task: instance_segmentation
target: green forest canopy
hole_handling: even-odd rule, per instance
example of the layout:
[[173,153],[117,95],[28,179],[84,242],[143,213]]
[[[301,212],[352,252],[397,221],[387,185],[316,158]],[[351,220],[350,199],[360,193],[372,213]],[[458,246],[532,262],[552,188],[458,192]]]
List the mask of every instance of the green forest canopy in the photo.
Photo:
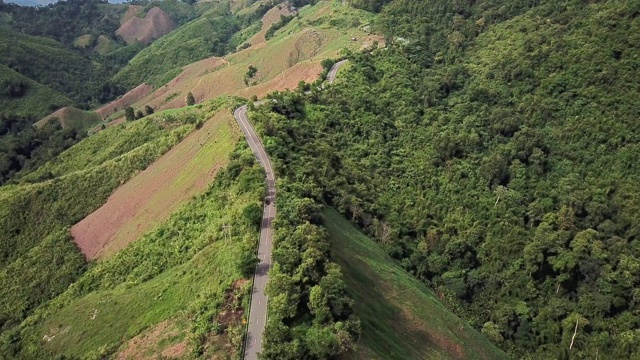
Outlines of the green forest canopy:
[[395,0],[382,10],[378,24],[389,42],[387,51],[350,55],[351,68],[336,85],[323,92],[276,94],[277,101],[254,116],[265,132],[265,143],[281,173],[297,180],[309,196],[333,205],[381,243],[404,267],[438,291],[451,308],[514,357],[555,358],[594,358],[598,353],[622,360],[640,352],[640,239],[640,192],[640,133],[637,126],[639,91],[636,79],[639,66],[640,5],[616,0],[589,4],[578,2],[482,1],[471,4],[441,1],[422,2]]

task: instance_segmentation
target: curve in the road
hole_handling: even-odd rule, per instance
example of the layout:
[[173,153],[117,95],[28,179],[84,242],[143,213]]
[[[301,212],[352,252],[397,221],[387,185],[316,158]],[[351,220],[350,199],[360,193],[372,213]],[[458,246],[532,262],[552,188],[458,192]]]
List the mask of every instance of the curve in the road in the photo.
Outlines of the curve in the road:
[[[275,178],[271,162],[258,135],[247,118],[247,106],[243,105],[234,111],[234,116],[254,154],[265,170],[267,185],[267,194],[265,198],[258,250],[259,261],[254,274],[253,284],[244,356],[244,360],[258,360],[258,354],[262,351],[262,342],[267,316],[267,297],[265,291],[271,263],[272,237],[273,233],[272,224],[276,214],[275,202],[276,198]],[[327,80],[330,84],[335,80],[338,70],[348,60],[343,60],[334,64],[327,75]]]

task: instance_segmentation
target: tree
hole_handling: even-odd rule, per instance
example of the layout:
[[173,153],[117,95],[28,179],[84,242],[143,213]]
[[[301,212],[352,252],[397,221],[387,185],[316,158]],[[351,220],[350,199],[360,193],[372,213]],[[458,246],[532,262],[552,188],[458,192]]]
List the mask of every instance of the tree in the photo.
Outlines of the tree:
[[147,116],[152,114],[154,113],[154,109],[150,106],[149,105],[145,105],[145,112]]
[[136,117],[136,119],[140,119],[144,117],[144,115],[142,111],[140,110],[138,110],[135,115]]
[[126,121],[131,121],[135,120],[135,116],[134,109],[130,106],[129,106],[125,108],[125,115]]
[[195,98],[192,92],[189,92],[187,95],[186,100],[187,106],[191,106],[195,104]]

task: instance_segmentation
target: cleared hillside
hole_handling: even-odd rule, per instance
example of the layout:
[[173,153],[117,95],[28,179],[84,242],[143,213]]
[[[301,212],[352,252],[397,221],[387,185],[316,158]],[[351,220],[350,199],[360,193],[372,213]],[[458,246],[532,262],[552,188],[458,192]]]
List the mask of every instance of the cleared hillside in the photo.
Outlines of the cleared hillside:
[[263,172],[253,160],[250,150],[246,146],[238,149],[232,162],[233,171],[224,170],[203,194],[199,195],[180,208],[156,230],[148,234],[113,257],[94,265],[61,295],[41,308],[18,327],[7,333],[0,343],[0,356],[19,359],[70,357],[90,358],[115,356],[123,358],[158,355],[168,358],[193,359],[203,357],[212,358],[233,358],[241,350],[244,313],[249,288],[244,260],[254,252],[258,231],[255,219],[246,216],[246,207],[259,206],[263,190]]
[[[150,166],[115,191],[109,198],[104,205],[78,223],[71,227],[71,233],[83,254],[89,259],[102,258],[112,256],[129,244],[165,221],[172,212],[193,196],[202,192],[214,178],[220,169],[224,168],[229,160],[229,155],[239,135],[230,111],[221,110],[209,119],[194,120],[203,123],[200,128],[191,134]],[[180,114],[172,115],[167,111],[159,116],[185,116]]]
[[[233,34],[240,29],[239,20],[228,11],[224,4],[219,4],[194,20],[183,25],[176,30],[156,41],[136,55],[114,78],[118,82],[130,87],[136,86],[144,82],[158,86],[162,85],[175,76],[180,67],[212,55],[224,55],[231,49],[228,45]],[[133,18],[128,21],[139,21],[139,18]]]
[[362,333],[356,352],[345,357],[352,359],[506,359],[509,358],[493,345],[483,336],[449,311],[438,299],[435,293],[403,269],[387,255],[381,247],[358,230],[341,215],[331,208],[324,211],[325,225],[331,242],[332,256],[342,268],[349,293],[355,301],[354,309],[362,324]]
[[80,274],[85,262],[73,255],[80,255],[67,229],[101,206],[113,191],[152,163],[195,129],[195,123],[184,117],[174,117],[172,121],[163,121],[159,114],[155,117],[150,117],[117,127],[111,127],[78,143],[25,178],[21,184],[0,186],[0,295],[3,300],[0,306],[0,325],[3,331],[16,326],[36,308],[66,289]]
[[[159,38],[175,29],[176,26],[172,19],[162,10],[158,7],[152,7],[146,14],[144,18],[136,17],[138,16],[129,16],[129,19],[123,23],[121,27],[116,30],[116,35],[120,36],[128,45],[136,42],[147,43]],[[130,12],[128,11],[125,17]]]
[[[314,82],[322,71],[321,60],[337,57],[343,48],[355,50],[370,46],[377,41],[382,41],[381,37],[365,31],[366,26],[372,21],[373,15],[360,10],[349,8],[336,1],[327,1],[302,8],[298,16],[278,31],[267,43],[264,39],[264,34],[281,12],[275,7],[264,16],[265,23],[261,32],[249,41],[250,47],[222,58],[212,57],[183,67],[173,79],[135,104],[136,109],[149,105],[155,109],[169,109],[185,106],[187,93],[192,92],[197,102],[214,98],[221,95],[236,95],[249,98],[254,95],[262,97],[270,92],[296,88],[300,81]],[[255,75],[245,83],[244,79],[249,66],[254,66],[257,70]]]

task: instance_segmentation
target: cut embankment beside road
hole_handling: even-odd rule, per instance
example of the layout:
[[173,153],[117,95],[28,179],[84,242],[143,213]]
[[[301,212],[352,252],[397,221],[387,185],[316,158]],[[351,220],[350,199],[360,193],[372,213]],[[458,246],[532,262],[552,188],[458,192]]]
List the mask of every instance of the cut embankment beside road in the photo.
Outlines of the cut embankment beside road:
[[355,353],[350,354],[349,359],[507,359],[507,356],[494,346],[479,333],[457,317],[441,304],[434,293],[398,265],[374,242],[358,230],[335,210],[329,209],[324,212],[326,227],[330,236],[333,256],[342,268],[350,295],[355,301],[354,309],[362,324],[362,335]]
[[146,169],[119,188],[112,194],[104,205],[71,228],[71,233],[85,256],[91,259],[111,256],[127,245],[153,229],[168,218],[170,214],[191,197],[203,191],[213,179],[219,169],[227,164],[234,144],[240,136],[230,112],[223,109],[219,111],[211,118],[203,123],[202,127],[190,135]]

